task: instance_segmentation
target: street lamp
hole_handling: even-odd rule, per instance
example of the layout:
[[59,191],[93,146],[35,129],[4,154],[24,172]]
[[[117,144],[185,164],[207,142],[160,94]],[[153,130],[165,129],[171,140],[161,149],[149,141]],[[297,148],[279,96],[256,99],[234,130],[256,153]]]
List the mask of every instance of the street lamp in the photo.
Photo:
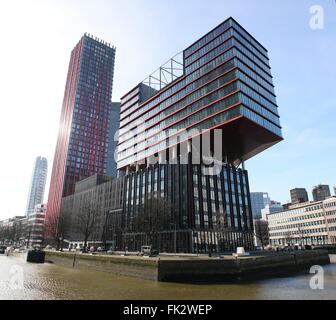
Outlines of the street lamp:
[[60,251],[63,252],[63,237],[62,235],[59,239],[61,248]]

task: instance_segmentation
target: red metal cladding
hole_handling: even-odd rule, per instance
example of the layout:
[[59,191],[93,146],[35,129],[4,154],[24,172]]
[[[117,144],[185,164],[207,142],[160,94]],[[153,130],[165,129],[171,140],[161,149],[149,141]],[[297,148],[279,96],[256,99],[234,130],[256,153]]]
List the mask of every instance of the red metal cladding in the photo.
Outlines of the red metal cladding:
[[59,131],[56,147],[50,185],[46,220],[59,216],[62,198],[74,193],[75,183],[94,174],[104,174],[106,170],[106,157],[107,149],[108,123],[112,93],[113,72],[115,49],[97,40],[85,35],[76,46],[72,52],[69,67],[61,115]]
[[49,223],[48,219],[55,219],[55,216],[58,216],[61,204],[64,182],[64,176],[67,156],[69,143],[69,138],[74,108],[75,96],[79,73],[80,65],[80,59],[83,48],[83,38],[72,52],[69,67],[62,109],[61,113],[60,126],[54,159],[50,185],[48,199],[48,204],[46,216],[46,222]]

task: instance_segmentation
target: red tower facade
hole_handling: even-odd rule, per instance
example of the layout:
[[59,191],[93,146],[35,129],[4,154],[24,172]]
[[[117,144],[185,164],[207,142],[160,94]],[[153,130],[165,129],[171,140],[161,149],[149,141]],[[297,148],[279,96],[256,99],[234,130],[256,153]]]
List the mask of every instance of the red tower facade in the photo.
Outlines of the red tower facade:
[[109,130],[108,130],[111,105],[115,52],[115,48],[109,44],[85,34],[73,50],[71,54],[60,121],[58,137],[54,158],[48,198],[48,207],[46,219],[59,215],[62,198],[74,193],[75,183],[94,174],[105,175],[108,165],[107,156],[109,141]]

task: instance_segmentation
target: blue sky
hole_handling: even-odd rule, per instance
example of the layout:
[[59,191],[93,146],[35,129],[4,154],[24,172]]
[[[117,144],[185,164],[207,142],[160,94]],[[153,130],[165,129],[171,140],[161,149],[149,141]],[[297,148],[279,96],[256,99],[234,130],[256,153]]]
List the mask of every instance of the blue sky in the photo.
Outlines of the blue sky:
[[[273,199],[284,202],[289,199],[289,189],[295,187],[306,187],[310,195],[312,186],[321,183],[336,185],[336,141],[335,137],[336,101],[336,3],[331,0],[210,0],[206,1],[192,0],[108,0],[85,1],[81,0],[13,0],[0,3],[0,27],[3,31],[0,55],[0,85],[2,89],[2,116],[0,120],[1,148],[2,152],[0,177],[1,181],[0,194],[2,206],[0,218],[24,214],[32,167],[36,155],[48,157],[50,174],[57,135],[59,119],[69,59],[71,50],[86,31],[111,43],[117,47],[117,53],[113,96],[116,101],[132,87],[142,80],[159,66],[231,15],[269,50],[285,141],[262,153],[246,163],[249,172],[252,191],[268,191]],[[313,4],[323,6],[325,15],[323,30],[312,30],[309,23],[311,18],[310,8]],[[49,181],[46,189],[46,197],[49,187]]]

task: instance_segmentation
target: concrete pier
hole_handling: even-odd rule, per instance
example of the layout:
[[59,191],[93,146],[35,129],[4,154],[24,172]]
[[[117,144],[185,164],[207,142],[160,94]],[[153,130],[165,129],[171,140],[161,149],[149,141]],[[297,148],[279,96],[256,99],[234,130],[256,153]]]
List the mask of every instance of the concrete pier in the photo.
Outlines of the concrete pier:
[[147,258],[134,256],[94,255],[54,252],[46,252],[46,262],[49,262],[73,268],[86,269],[112,273],[118,275],[134,277],[156,281],[179,282],[192,282],[196,281],[220,283],[222,282],[248,279],[250,280],[270,277],[291,275],[298,272],[307,271],[314,265],[325,265],[330,263],[330,259],[327,251],[321,250],[312,251],[301,251],[290,253],[273,253],[261,255],[253,255],[249,257],[239,258],[235,258],[231,256],[224,256],[224,258],[210,258],[205,256],[195,257],[184,257],[166,256],[158,258]]

